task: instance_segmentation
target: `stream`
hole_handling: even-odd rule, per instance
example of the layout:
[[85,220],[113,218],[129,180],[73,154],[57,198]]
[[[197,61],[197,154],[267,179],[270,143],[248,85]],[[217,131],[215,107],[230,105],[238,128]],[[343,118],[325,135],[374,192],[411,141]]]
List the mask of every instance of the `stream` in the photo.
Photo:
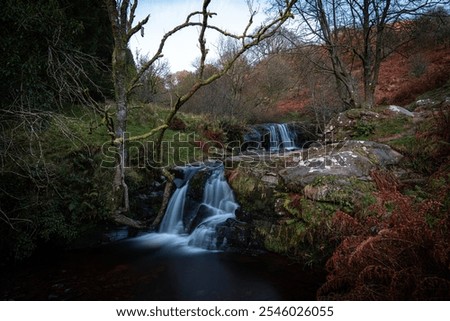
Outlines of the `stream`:
[[[0,278],[1,286],[0,295],[2,300],[185,300],[314,300],[316,291],[324,280],[324,274],[311,271],[304,271],[301,265],[293,263],[286,258],[268,253],[255,256],[244,254],[197,250],[187,250],[183,247],[161,245],[153,239],[155,234],[148,234],[95,248],[54,253],[54,252],[39,253],[26,264],[2,270]],[[169,236],[165,241],[171,241]],[[163,241],[164,237],[157,240]]]
[[55,250],[38,253],[26,263],[12,267],[3,267],[0,273],[1,290],[0,295],[2,300],[210,300],[315,300],[315,293],[325,279],[323,272],[305,271],[300,264],[295,264],[287,258],[268,253],[254,254],[236,251],[227,251],[229,243],[226,234],[217,234],[218,230],[226,230],[231,222],[236,220],[235,211],[240,207],[235,201],[233,193],[224,176],[223,163],[213,163],[208,165],[179,167],[176,188],[169,202],[165,216],[157,232],[144,234],[93,248],[68,251]]

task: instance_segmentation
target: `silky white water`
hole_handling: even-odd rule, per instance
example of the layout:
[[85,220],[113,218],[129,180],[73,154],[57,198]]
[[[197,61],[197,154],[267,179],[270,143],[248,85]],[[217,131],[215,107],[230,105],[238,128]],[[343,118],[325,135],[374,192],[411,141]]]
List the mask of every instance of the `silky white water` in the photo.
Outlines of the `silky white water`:
[[[224,169],[223,164],[218,165],[214,163],[214,166],[195,167],[189,166],[182,169],[186,179],[180,184],[171,197],[164,217],[160,225],[158,233],[153,233],[146,237],[147,241],[151,242],[160,246],[177,248],[191,251],[200,249],[209,250],[222,250],[226,245],[226,239],[217,240],[217,227],[225,222],[229,219],[235,219],[235,210],[239,207],[235,200],[233,193],[224,176]],[[187,192],[190,187],[190,182],[196,173],[202,171],[206,171],[210,172],[209,176],[206,180],[204,188],[202,204],[199,206],[203,208],[201,220],[190,233],[184,224],[183,219],[186,212],[186,202]]]

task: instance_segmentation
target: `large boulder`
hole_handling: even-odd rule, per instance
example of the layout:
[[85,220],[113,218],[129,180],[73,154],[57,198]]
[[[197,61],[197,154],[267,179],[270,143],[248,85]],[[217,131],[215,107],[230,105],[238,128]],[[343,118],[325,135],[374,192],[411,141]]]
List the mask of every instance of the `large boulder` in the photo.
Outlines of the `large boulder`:
[[[387,145],[370,141],[344,141],[339,143],[323,145],[319,143],[309,149],[273,154],[265,153],[261,154],[255,153],[231,157],[226,160],[227,178],[235,193],[236,198],[241,207],[236,213],[237,219],[245,224],[236,226],[232,229],[224,228],[223,232],[236,244],[253,244],[253,248],[261,247],[274,252],[317,262],[328,256],[327,252],[331,245],[327,237],[323,234],[337,210],[342,210],[349,214],[370,211],[370,207],[375,201],[372,193],[377,189],[370,175],[372,170],[388,168],[397,164],[402,156]],[[233,239],[230,234],[237,234]]]
[[414,117],[414,113],[402,107],[394,105],[390,105],[387,109],[395,113],[403,115],[409,117]]
[[344,142],[325,145],[318,148],[311,148],[303,152],[289,163],[289,167],[279,171],[279,175],[286,189],[292,192],[303,192],[304,188],[324,176],[331,176],[339,178],[342,182],[350,178],[356,178],[360,180],[370,180],[370,171],[377,168],[384,168],[398,163],[402,156],[387,145],[369,141],[344,141]]

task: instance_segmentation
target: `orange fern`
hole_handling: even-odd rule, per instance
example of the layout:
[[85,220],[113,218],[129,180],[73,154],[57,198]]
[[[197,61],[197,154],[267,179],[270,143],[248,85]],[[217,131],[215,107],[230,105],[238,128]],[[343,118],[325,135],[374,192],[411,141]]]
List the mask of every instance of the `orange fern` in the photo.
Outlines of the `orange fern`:
[[[375,194],[377,201],[371,208],[377,215],[366,218],[356,219],[342,212],[336,212],[333,222],[336,235],[342,241],[326,264],[329,273],[326,282],[317,293],[318,299],[338,300],[395,300],[418,299],[450,299],[450,242],[449,235],[450,219],[448,213],[442,214],[442,203],[436,200],[427,200],[417,203],[413,198],[400,193],[398,182],[394,175],[384,172],[372,172],[372,177],[379,189]],[[430,217],[435,221],[434,225],[430,224]]]

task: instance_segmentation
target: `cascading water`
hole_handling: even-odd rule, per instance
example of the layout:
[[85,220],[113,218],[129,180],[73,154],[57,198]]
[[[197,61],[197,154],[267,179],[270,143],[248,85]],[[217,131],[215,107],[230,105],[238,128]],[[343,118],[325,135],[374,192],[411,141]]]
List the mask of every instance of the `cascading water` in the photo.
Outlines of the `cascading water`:
[[[162,233],[175,234],[181,234],[184,232],[183,221],[183,212],[188,184],[185,184],[182,188],[177,188],[172,196],[167,208],[166,214],[163,220],[160,225],[159,231]],[[168,215],[169,212],[172,215]]]
[[296,148],[294,141],[295,141],[295,133],[291,132],[287,124],[276,124],[278,132],[280,136],[280,145],[286,150],[292,150]]
[[[188,167],[182,168],[185,178],[179,185],[173,194],[169,202],[167,210],[159,229],[159,233],[174,235],[178,237],[178,244],[185,245],[210,250],[221,250],[226,244],[226,239],[218,240],[216,233],[216,228],[230,218],[235,218],[235,212],[239,205],[235,201],[233,193],[224,176],[224,168],[222,164],[211,167]],[[186,207],[186,200],[190,182],[192,177],[199,171],[210,171],[210,174],[205,183],[202,203],[197,207],[195,212],[191,221],[197,223],[190,227],[186,226],[185,220],[185,216],[188,215]]]
[[247,146],[258,149],[262,147],[267,150],[271,152],[278,152],[281,150],[293,150],[298,148],[295,143],[297,137],[295,132],[290,129],[288,124],[282,124],[270,123],[268,124],[263,124],[254,126],[244,139]]
[[273,152],[273,151],[277,151],[279,150],[280,142],[279,136],[277,130],[278,124],[269,124],[267,128],[269,132],[270,151]]

